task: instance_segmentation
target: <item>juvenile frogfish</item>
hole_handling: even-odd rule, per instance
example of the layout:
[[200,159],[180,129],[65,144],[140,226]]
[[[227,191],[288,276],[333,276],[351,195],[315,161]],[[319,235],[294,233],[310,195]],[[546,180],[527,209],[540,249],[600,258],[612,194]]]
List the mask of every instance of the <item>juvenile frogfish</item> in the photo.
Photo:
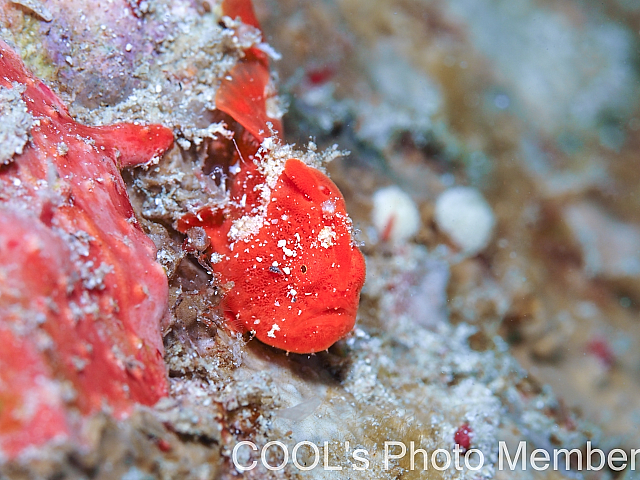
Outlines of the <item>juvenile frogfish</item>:
[[363,256],[352,240],[352,223],[346,212],[345,201],[337,187],[324,173],[296,158],[273,160],[264,159],[258,154],[254,160],[245,162],[231,183],[229,205],[223,210],[203,212],[182,222],[180,229],[184,231],[193,226],[203,227],[211,240],[211,266],[223,284],[230,287],[222,302],[224,314],[231,325],[242,331],[252,332],[263,343],[291,352],[310,353],[325,350],[352,330],[355,323],[360,293],[365,277],[365,264]]

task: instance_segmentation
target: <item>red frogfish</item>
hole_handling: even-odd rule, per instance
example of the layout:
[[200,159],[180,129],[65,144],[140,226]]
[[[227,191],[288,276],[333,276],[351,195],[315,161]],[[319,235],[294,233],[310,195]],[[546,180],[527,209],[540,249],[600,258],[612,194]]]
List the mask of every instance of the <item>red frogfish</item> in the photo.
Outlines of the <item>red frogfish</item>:
[[222,284],[231,287],[222,302],[225,316],[231,325],[242,331],[252,332],[263,343],[291,352],[310,353],[325,350],[352,330],[355,323],[360,293],[365,277],[365,264],[363,256],[352,240],[352,223],[346,212],[344,199],[337,187],[324,173],[295,158],[272,160],[262,159],[258,153],[254,162],[245,162],[231,184],[229,206],[222,210],[201,214],[182,223],[182,231],[194,226],[202,226],[211,239],[211,263]]
[[[321,171],[296,158],[273,158],[264,149],[255,156],[249,154],[257,143],[265,141],[265,133],[282,131],[280,120],[269,115],[267,109],[270,75],[267,56],[260,48],[251,47],[223,80],[216,95],[216,108],[230,116],[242,126],[233,129],[240,144],[238,155],[242,149],[249,160],[240,162],[240,171],[230,179],[230,202],[219,210],[203,209],[196,215],[189,214],[178,222],[178,229],[185,232],[191,227],[203,227],[210,239],[211,268],[227,291],[222,303],[224,314],[231,328],[251,332],[263,343],[291,352],[310,353],[325,350],[352,330],[355,323],[360,293],[365,277],[364,258],[352,239],[352,224],[347,214],[344,199],[335,184]],[[224,0],[222,6],[224,14],[260,28],[250,0]]]

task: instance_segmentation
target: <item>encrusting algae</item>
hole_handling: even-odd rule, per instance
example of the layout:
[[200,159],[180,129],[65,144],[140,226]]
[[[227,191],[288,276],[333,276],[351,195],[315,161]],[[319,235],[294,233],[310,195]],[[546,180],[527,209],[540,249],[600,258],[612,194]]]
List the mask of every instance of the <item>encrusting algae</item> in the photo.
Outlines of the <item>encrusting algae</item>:
[[[14,92],[12,109],[29,115],[28,141],[16,148],[0,172],[0,256],[2,264],[0,314],[3,346],[2,365],[2,407],[0,411],[0,452],[12,459],[30,446],[71,437],[76,421],[66,410],[70,406],[88,415],[107,407],[118,417],[128,413],[135,403],[152,405],[168,391],[159,323],[165,313],[168,285],[162,268],[155,262],[155,247],[138,225],[118,168],[153,161],[173,144],[172,131],[157,125],[146,126],[123,124],[93,128],[76,123],[52,91],[29,73],[10,47],[0,40],[0,92]],[[16,129],[8,125],[9,134],[14,140]],[[15,115],[7,115],[9,121],[16,120]]]

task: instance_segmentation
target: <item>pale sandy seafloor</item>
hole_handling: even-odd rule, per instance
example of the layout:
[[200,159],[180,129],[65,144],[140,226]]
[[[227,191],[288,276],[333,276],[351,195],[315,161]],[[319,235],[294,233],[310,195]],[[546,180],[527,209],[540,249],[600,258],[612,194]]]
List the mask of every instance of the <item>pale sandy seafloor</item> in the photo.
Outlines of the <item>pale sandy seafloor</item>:
[[[217,298],[208,274],[179,248],[184,238],[170,227],[180,213],[222,198],[207,170],[207,139],[220,133],[219,116],[213,115],[215,88],[245,47],[260,41],[259,32],[247,28],[238,40],[220,25],[218,4],[193,0],[132,2],[143,21],[139,23],[119,2],[71,2],[0,2],[1,36],[20,50],[26,64],[70,104],[70,112],[86,124],[110,123],[118,120],[159,122],[174,128],[180,141],[155,167],[125,173],[134,207],[154,242],[171,280],[170,318],[165,326],[166,359],[171,383],[171,396],[119,423],[102,414],[91,421],[86,446],[53,445],[0,468],[2,478],[201,479],[237,476],[229,455],[240,439],[261,445],[276,439],[292,448],[299,441],[329,442],[329,464],[344,467],[341,473],[319,467],[305,474],[290,463],[279,473],[259,467],[242,475],[248,478],[577,478],[579,471],[497,471],[498,442],[527,442],[528,449],[583,448],[587,439],[602,450],[640,448],[640,108],[639,59],[640,6],[629,0],[607,2],[508,0],[422,0],[257,1],[255,7],[269,45],[283,57],[272,63],[285,114],[285,141],[304,149],[311,137],[321,151],[335,144],[351,154],[334,160],[326,168],[343,192],[366,256],[367,276],[355,331],[328,351],[312,356],[290,354],[227,334],[216,311]],[[436,201],[444,191],[457,185],[474,186],[488,201],[496,223],[488,243],[481,251],[465,252],[435,219]],[[412,471],[406,458],[383,470],[384,441],[412,442],[429,451],[453,448],[455,431],[467,422],[474,432],[470,445],[485,453],[482,471]],[[375,191],[395,183],[418,205],[420,228],[411,238],[394,243],[382,241],[370,218]],[[344,446],[367,449],[371,466],[363,471],[353,470]],[[587,478],[636,478],[636,473],[603,471],[583,473]]]

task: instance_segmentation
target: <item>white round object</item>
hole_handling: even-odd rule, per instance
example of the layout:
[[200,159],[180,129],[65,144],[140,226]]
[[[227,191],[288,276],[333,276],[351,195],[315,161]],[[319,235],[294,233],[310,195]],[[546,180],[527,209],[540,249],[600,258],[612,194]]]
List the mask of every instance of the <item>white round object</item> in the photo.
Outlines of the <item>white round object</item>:
[[471,187],[457,186],[444,191],[436,201],[435,210],[435,220],[439,228],[448,235],[453,242],[467,255],[474,255],[486,247],[490,240],[495,223],[495,218],[491,208],[479,191]]
[[373,196],[372,221],[381,239],[389,241],[393,243],[403,243],[418,232],[421,223],[419,211],[415,203],[408,194],[395,185],[378,189]]

